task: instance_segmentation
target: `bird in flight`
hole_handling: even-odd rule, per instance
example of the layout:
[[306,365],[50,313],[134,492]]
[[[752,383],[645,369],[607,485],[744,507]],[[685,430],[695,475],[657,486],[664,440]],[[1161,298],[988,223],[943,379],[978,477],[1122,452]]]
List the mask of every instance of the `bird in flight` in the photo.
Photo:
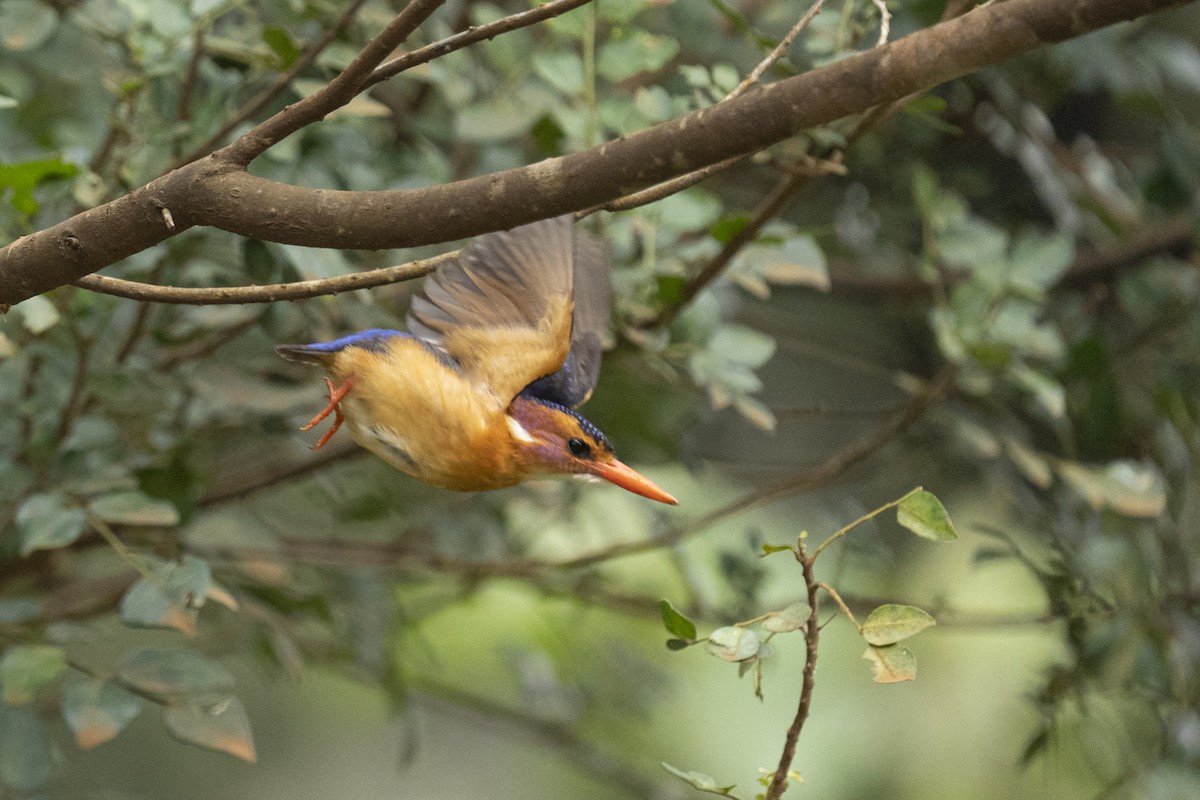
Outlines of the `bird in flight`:
[[610,289],[608,254],[602,241],[576,233],[569,215],[475,238],[458,257],[431,274],[409,308],[406,331],[373,328],[329,342],[275,347],[283,358],[324,367],[330,402],[300,430],[310,430],[332,413],[336,420],[314,447],[323,447],[344,422],[355,441],[401,471],[434,486],[463,491],[489,490],[514,485],[528,478],[570,477],[601,479],[648,498],[674,506],[677,499],[616,458],[611,443],[599,429],[576,411],[591,395],[599,377],[602,335],[608,320]]

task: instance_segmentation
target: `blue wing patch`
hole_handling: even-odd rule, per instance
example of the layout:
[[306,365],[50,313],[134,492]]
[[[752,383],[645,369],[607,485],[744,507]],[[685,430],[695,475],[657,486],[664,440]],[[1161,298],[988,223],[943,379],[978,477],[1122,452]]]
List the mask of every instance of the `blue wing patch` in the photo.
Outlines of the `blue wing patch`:
[[374,352],[382,352],[386,350],[388,340],[396,336],[411,336],[411,334],[391,329],[370,329],[346,336],[333,341],[301,345],[276,345],[275,350],[283,358],[304,363],[317,364],[325,364],[337,353],[349,347],[355,347]]

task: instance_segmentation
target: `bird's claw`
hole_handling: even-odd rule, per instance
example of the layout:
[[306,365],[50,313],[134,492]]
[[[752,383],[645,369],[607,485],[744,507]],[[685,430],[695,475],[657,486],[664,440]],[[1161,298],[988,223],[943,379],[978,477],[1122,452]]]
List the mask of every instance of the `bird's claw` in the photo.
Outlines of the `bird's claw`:
[[328,431],[313,445],[312,449],[319,450],[330,440],[343,423],[344,417],[340,404],[353,386],[353,379],[348,379],[339,387],[335,389],[331,380],[327,376],[325,380],[329,394],[329,401],[326,407],[300,428],[301,432],[310,430],[332,413],[335,413],[335,421]]

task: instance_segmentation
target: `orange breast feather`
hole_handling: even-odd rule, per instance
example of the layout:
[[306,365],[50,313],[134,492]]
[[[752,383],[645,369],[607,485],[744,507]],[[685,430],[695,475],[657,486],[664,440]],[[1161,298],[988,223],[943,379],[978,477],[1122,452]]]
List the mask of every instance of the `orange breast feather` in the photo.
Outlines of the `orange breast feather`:
[[522,478],[515,471],[505,416],[506,402],[459,370],[451,368],[425,345],[413,338],[397,336],[382,353],[350,347],[337,354],[330,370],[336,381],[354,377],[356,389],[341,403],[348,427],[357,442],[397,468],[432,485],[459,490],[480,490],[512,485]]

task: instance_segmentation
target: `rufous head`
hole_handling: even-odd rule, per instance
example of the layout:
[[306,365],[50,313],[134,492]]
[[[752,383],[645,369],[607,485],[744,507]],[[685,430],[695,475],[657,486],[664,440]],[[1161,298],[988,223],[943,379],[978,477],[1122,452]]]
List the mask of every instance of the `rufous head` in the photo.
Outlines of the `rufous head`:
[[527,465],[531,474],[539,473],[605,480],[631,492],[666,504],[677,505],[678,501],[671,495],[615,457],[612,447],[605,435],[593,424],[570,409],[544,400],[520,396],[510,405],[508,418],[509,432],[519,459]]

